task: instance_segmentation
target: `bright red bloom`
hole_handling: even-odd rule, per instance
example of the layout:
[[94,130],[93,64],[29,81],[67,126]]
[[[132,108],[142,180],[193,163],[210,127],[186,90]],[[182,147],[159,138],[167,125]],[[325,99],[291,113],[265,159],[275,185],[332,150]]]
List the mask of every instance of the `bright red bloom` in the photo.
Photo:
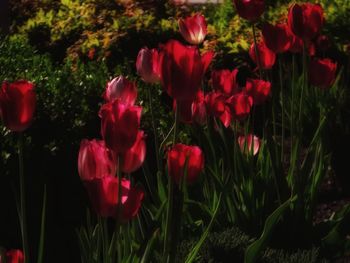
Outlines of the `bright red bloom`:
[[309,80],[310,84],[321,88],[327,88],[331,86],[334,82],[336,77],[337,63],[336,63],[329,59],[313,59],[310,61],[309,68]]
[[244,89],[245,93],[252,97],[255,105],[259,105],[264,103],[269,96],[271,91],[271,83],[268,81],[266,81],[258,79],[247,79],[245,88]]
[[78,159],[78,170],[81,180],[88,180],[96,178],[101,178],[108,175],[113,176],[116,174],[116,162],[114,156],[110,150],[106,147],[104,141],[94,139],[90,141],[85,139],[81,141]]
[[192,104],[192,120],[201,125],[203,125],[206,123],[207,119],[207,113],[205,99],[204,94],[200,89],[197,93],[195,101]]
[[189,43],[195,45],[197,45],[203,42],[207,33],[207,24],[204,16],[200,14],[195,14],[194,16],[188,17],[184,19],[180,19],[178,23],[179,23],[179,30],[183,38]]
[[135,83],[130,81],[126,78],[123,76],[118,76],[107,83],[106,88],[106,89],[103,95],[104,99],[108,102],[111,102],[116,99],[120,99],[120,101],[128,105],[134,105],[135,102],[137,97],[137,90],[136,85]]
[[272,25],[267,23],[263,26],[262,31],[264,42],[268,48],[272,51],[276,53],[282,53],[286,51],[290,48],[292,35],[286,24],[280,24]]
[[146,149],[145,136],[143,131],[139,131],[135,142],[133,146],[124,153],[121,156],[121,170],[126,173],[131,173],[135,171],[141,167],[145,159],[146,153]]
[[226,104],[227,96],[220,92],[211,92],[206,95],[205,99],[207,107],[207,110],[210,115],[220,119],[223,125],[227,128],[230,124],[232,119],[232,115],[229,106]]
[[317,36],[323,26],[324,20],[323,8],[319,4],[305,3],[303,4],[294,4],[290,7],[288,15],[288,25],[291,31],[297,36],[305,40],[306,39],[310,40]]
[[145,82],[150,83],[156,83],[160,81],[159,57],[158,51],[155,49],[149,49],[146,47],[140,50],[137,57],[136,66],[137,72]]
[[[11,249],[6,252],[6,263],[23,263],[24,261],[24,255],[22,251],[18,249]],[[0,257],[0,260],[2,263],[1,259]]]
[[238,86],[236,82],[237,75],[238,73],[238,69],[235,69],[232,71],[225,69],[222,70],[218,70],[214,71],[213,70],[211,75],[212,85],[215,90],[220,91],[226,94],[227,95],[232,95],[238,92]]
[[113,150],[116,154],[123,153],[132,147],[136,141],[140,122],[142,107],[137,106],[133,106],[127,105],[123,103],[117,99],[112,102],[103,105],[100,110],[99,115],[101,118],[101,133],[107,147]]
[[263,13],[265,9],[265,4],[264,0],[233,0],[234,3],[238,12],[239,16],[250,21],[256,21]]
[[239,136],[237,140],[241,150],[243,153],[248,154],[253,153],[253,155],[256,155],[258,153],[260,146],[260,139],[256,136],[252,134],[249,134],[245,136]]
[[121,214],[119,218],[121,222],[126,222],[136,216],[139,209],[144,196],[144,192],[140,189],[136,187],[132,188],[130,186],[130,181],[125,179],[121,179],[121,201],[118,200],[118,188],[119,182],[117,177],[107,176],[102,178],[98,178],[91,180],[83,181],[86,188],[93,208],[95,212],[99,215],[103,217],[110,217],[117,218],[118,210],[118,205],[121,204]]
[[36,105],[36,95],[34,89],[34,84],[25,80],[20,80],[15,82],[11,83],[4,81],[0,90],[0,116],[5,126],[12,131],[17,132],[21,132],[28,128],[32,122],[35,109]]
[[213,52],[208,52],[201,56],[197,48],[193,46],[185,46],[175,40],[169,40],[163,47],[160,57],[161,80],[163,87],[169,95],[176,100],[182,101],[185,100],[189,101],[194,99],[198,90],[201,86],[202,79],[213,57]]
[[[262,42],[258,43],[257,47],[260,63],[260,67],[263,69],[271,69],[275,63],[276,57],[275,53],[269,49],[266,45],[264,41],[260,41]],[[255,63],[255,64],[259,66],[256,56],[255,47],[254,43],[250,46],[249,54],[251,58]]]
[[182,144],[176,144],[168,151],[167,156],[168,172],[170,177],[178,184],[179,184],[185,173],[185,165],[187,160],[187,175],[186,182],[190,184],[196,181],[200,172],[202,172],[204,168],[204,156],[201,149],[197,146],[190,146]]
[[241,92],[241,93],[234,95],[227,100],[227,103],[231,110],[232,115],[234,119],[238,120],[242,120],[244,119],[250,114],[251,108],[253,104],[253,98],[245,93]]

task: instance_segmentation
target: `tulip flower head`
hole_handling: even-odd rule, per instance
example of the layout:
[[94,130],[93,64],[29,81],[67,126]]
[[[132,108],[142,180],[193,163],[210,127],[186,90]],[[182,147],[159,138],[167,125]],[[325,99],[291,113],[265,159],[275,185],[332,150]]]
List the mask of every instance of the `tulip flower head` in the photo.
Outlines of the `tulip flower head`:
[[309,80],[310,84],[324,89],[329,87],[334,83],[336,76],[337,67],[337,63],[336,63],[329,59],[313,59],[310,61],[309,68]]
[[245,93],[249,95],[253,98],[253,103],[256,105],[260,105],[264,103],[268,98],[270,94],[271,90],[271,83],[268,81],[266,81],[258,79],[247,79],[246,85],[244,89]]
[[236,82],[238,71],[238,69],[235,69],[232,71],[225,69],[222,70],[218,70],[214,71],[213,70],[211,75],[212,85],[215,90],[220,91],[227,95],[232,95],[238,92],[238,86]]
[[265,1],[263,0],[233,0],[235,6],[240,17],[253,22],[257,20],[263,13],[265,9]]
[[194,16],[188,17],[184,19],[180,19],[178,23],[179,23],[179,30],[183,38],[189,43],[195,45],[197,45],[203,42],[207,33],[207,26],[204,15],[199,14],[195,14]]
[[164,90],[174,99],[178,101],[194,100],[197,92],[201,86],[202,79],[214,55],[212,52],[206,52],[202,57],[199,53],[197,47],[191,46],[185,46],[175,40],[170,40],[162,47],[162,51],[160,53],[160,64],[161,80]]
[[280,24],[272,25],[267,23],[263,26],[262,31],[264,42],[269,49],[275,53],[282,53],[288,50],[290,47],[292,39],[292,34],[286,24]]
[[250,57],[258,67],[260,65],[261,68],[267,70],[267,69],[271,69],[275,63],[276,57],[275,53],[269,49],[266,45],[264,41],[261,41],[261,42],[257,44],[257,49],[260,63],[258,63],[258,61],[255,50],[255,44],[253,43],[250,48],[249,53]]
[[242,92],[235,95],[234,95],[227,100],[227,103],[230,108],[232,115],[233,119],[235,119],[241,121],[245,119],[250,113],[251,109],[253,105],[253,98],[243,92]]
[[159,55],[157,50],[155,49],[149,49],[146,47],[140,50],[137,57],[136,66],[137,72],[140,77],[147,83],[156,83],[160,81],[159,60]]
[[[6,255],[6,261],[3,262],[10,263],[23,263],[24,261],[24,255],[22,251],[18,249],[12,249],[7,251],[5,257]],[[2,262],[1,259],[0,257],[0,262]]]
[[230,109],[228,105],[227,104],[227,96],[220,92],[212,91],[214,92],[210,92],[206,95],[205,100],[207,106],[207,110],[210,115],[214,117],[219,118],[223,125],[227,128],[231,124],[232,118],[232,114]]
[[200,173],[204,168],[204,156],[202,150],[197,146],[190,146],[182,144],[176,144],[168,151],[167,156],[168,172],[170,177],[179,185],[185,174],[185,168],[187,168],[187,173],[186,182],[189,184],[194,183],[197,179]]
[[141,167],[145,159],[146,153],[146,149],[145,136],[143,131],[139,131],[135,142],[133,146],[121,155],[121,171],[127,173],[131,173],[135,171]]
[[324,23],[324,14],[323,9],[320,4],[305,3],[303,4],[293,4],[290,8],[288,14],[288,25],[291,31],[297,36],[305,40],[310,40],[318,35]]
[[128,105],[134,105],[135,102],[137,97],[137,90],[136,85],[135,83],[130,81],[126,78],[123,76],[118,76],[107,83],[106,88],[106,89],[103,95],[104,99],[108,102],[112,102],[113,100],[118,99],[124,103]]
[[251,154],[255,155],[258,153],[260,146],[261,141],[260,140],[258,137],[252,134],[250,134],[243,136],[239,136],[237,140],[238,142],[238,144],[242,152],[243,153],[248,154],[253,153]]
[[206,123],[207,119],[207,113],[205,99],[204,93],[200,90],[199,90],[194,101],[191,106],[192,118],[192,120],[200,125],[204,125]]
[[36,95],[34,89],[34,84],[25,80],[19,80],[11,83],[4,81],[0,90],[0,116],[5,126],[12,131],[17,132],[21,132],[27,129],[30,125],[32,121],[36,105]]

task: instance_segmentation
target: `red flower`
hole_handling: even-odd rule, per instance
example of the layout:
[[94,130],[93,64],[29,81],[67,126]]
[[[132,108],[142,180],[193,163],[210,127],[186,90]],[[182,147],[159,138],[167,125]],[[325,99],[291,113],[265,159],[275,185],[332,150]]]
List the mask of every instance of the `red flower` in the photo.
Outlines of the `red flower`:
[[321,88],[327,88],[331,86],[334,82],[336,77],[337,63],[336,63],[329,59],[313,59],[310,61],[309,68],[309,78],[310,84]]
[[25,80],[20,80],[12,83],[9,83],[6,81],[3,82],[0,92],[0,116],[5,126],[12,131],[17,132],[21,132],[28,128],[32,122],[35,109],[36,105],[36,95],[34,89],[34,84],[31,83]]
[[117,218],[118,210],[118,205],[121,204],[121,214],[119,220],[122,222],[126,222],[136,216],[139,209],[144,196],[144,192],[140,189],[136,187],[132,188],[130,186],[130,181],[125,179],[121,179],[121,200],[118,200],[119,179],[116,177],[110,176],[106,176],[102,178],[98,178],[91,180],[83,181],[86,188],[93,208],[95,212],[99,215],[103,217],[110,217]]
[[290,7],[288,15],[288,24],[291,31],[297,36],[301,38],[310,40],[317,36],[318,32],[319,33],[324,22],[324,16],[322,7],[319,4],[306,3],[302,4],[295,4]]
[[246,154],[254,153],[252,154],[255,155],[258,153],[260,146],[260,139],[254,135],[253,134],[249,134],[245,136],[239,136],[238,139],[238,143],[242,152]]
[[268,23],[263,26],[262,31],[264,42],[268,48],[272,51],[276,53],[282,53],[286,51],[290,48],[291,42],[291,37],[292,39],[291,33],[286,24],[277,24],[274,26]]
[[149,49],[146,47],[140,50],[137,57],[136,66],[137,72],[145,82],[150,83],[155,83],[159,82],[160,78],[159,59],[159,55],[157,50],[155,49]]
[[251,110],[252,104],[253,106],[253,101],[252,97],[242,92],[241,93],[234,95],[227,100],[227,102],[231,110],[234,119],[241,120],[245,119],[249,114]]
[[[23,263],[24,261],[24,255],[22,251],[18,249],[11,249],[13,250],[8,250],[6,253],[6,263]],[[1,256],[0,259],[1,263],[2,262],[1,260]]]
[[192,120],[201,125],[203,125],[206,123],[207,119],[207,113],[205,99],[204,94],[200,89],[197,93],[195,101],[192,104]]
[[128,105],[134,105],[135,102],[137,97],[137,90],[135,82],[131,82],[123,76],[118,76],[107,83],[106,88],[106,89],[103,95],[104,99],[108,102],[110,102],[116,99],[120,99],[120,101]]
[[235,69],[231,72],[230,70],[225,69],[221,70],[212,71],[211,77],[212,81],[212,85],[215,90],[220,91],[226,94],[227,95],[233,95],[233,94],[238,92],[238,86],[236,83],[236,78],[238,73],[238,69]]
[[266,81],[258,79],[247,79],[246,85],[244,90],[246,94],[247,94],[253,98],[253,101],[255,105],[259,105],[264,103],[270,94],[271,88],[271,83],[268,81]]
[[100,110],[99,115],[101,118],[101,133],[107,147],[113,150],[117,154],[125,152],[133,146],[137,138],[138,131],[140,122],[142,107],[136,106],[130,106],[123,103],[117,99],[112,102],[103,105]]
[[104,141],[94,139],[90,141],[85,139],[81,141],[78,159],[78,171],[80,176],[82,180],[88,180],[96,178],[101,178],[108,175],[113,176],[116,174],[116,162],[114,157],[112,153],[105,145]]
[[[260,63],[261,68],[264,69],[271,69],[272,67],[275,63],[276,56],[274,52],[272,51],[266,46],[264,41],[261,41],[258,45],[257,47]],[[255,47],[254,43],[253,43],[250,48],[249,53],[250,56],[253,61],[259,66],[256,56]]]
[[137,136],[136,141],[133,146],[124,153],[121,156],[121,170],[126,173],[131,173],[135,171],[140,168],[143,163],[145,159],[146,153],[146,149],[145,136],[143,131],[139,131]]
[[263,14],[265,7],[265,5],[264,0],[233,0],[234,3],[236,7],[238,13],[241,17],[250,21],[255,21]]
[[300,38],[294,35],[292,35],[291,45],[289,49],[290,52],[295,53],[302,53],[303,51],[303,46],[305,41],[306,49],[307,51],[310,56],[314,56],[316,51],[315,49],[315,45],[310,40],[306,40],[304,41]]
[[202,172],[204,168],[204,156],[201,149],[197,146],[190,146],[182,144],[176,144],[168,151],[167,156],[168,172],[170,176],[178,185],[183,177],[184,177],[186,160],[187,162],[187,178],[186,182],[190,184],[195,182],[200,172]]
[[161,80],[164,88],[169,95],[176,100],[185,100],[189,101],[194,99],[198,90],[201,86],[203,76],[211,61],[213,56],[213,52],[208,52],[201,56],[197,48],[192,46],[185,46],[175,40],[171,40],[163,46],[160,57]]
[[199,14],[195,14],[194,16],[188,17],[184,19],[180,19],[178,23],[179,23],[179,30],[183,38],[189,43],[195,45],[197,45],[203,42],[207,33],[207,26],[204,15]]
[[205,99],[207,107],[208,113],[212,116],[219,118],[223,125],[227,128],[230,124],[232,119],[232,115],[229,107],[226,103],[227,97],[223,93],[217,92],[211,92],[206,95]]

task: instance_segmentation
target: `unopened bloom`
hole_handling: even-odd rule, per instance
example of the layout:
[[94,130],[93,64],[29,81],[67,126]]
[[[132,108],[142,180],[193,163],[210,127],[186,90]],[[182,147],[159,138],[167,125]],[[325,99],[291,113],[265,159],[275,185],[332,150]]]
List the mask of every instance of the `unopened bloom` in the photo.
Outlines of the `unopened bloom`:
[[287,25],[285,24],[280,24],[272,25],[267,23],[263,26],[262,31],[264,42],[268,48],[272,51],[276,53],[282,53],[286,51],[290,48],[292,38],[291,33]]
[[200,14],[196,14],[192,16],[182,19],[179,20],[179,30],[182,36],[188,43],[192,44],[197,45],[203,42],[207,33],[207,25],[204,16]]
[[252,134],[246,134],[248,135],[239,136],[237,140],[238,140],[238,144],[242,152],[247,154],[251,153],[255,156],[258,152],[260,147],[260,139],[256,136]]
[[134,105],[135,102],[137,97],[137,90],[136,85],[135,83],[130,81],[126,78],[123,76],[118,76],[107,83],[106,88],[106,89],[103,95],[104,99],[108,102],[112,102],[113,100],[118,99],[124,103],[128,105]]
[[21,132],[28,128],[32,122],[35,109],[36,105],[36,95],[34,89],[34,84],[25,80],[19,80],[11,83],[4,81],[0,90],[0,116],[5,126],[12,131],[17,132]]
[[310,84],[321,88],[327,88],[331,86],[334,82],[336,77],[337,63],[334,62],[330,59],[313,59],[310,61],[309,68],[309,80]]
[[141,167],[145,159],[146,153],[146,147],[145,136],[143,131],[139,131],[135,142],[133,146],[124,153],[121,156],[121,170],[126,173],[131,173],[135,171]]
[[204,156],[202,150],[197,146],[190,146],[179,143],[175,145],[168,151],[167,156],[168,172],[170,177],[178,184],[180,183],[185,174],[185,168],[187,168],[187,173],[186,182],[190,184],[196,181],[200,173],[204,168]]
[[159,55],[157,49],[149,49],[146,47],[140,50],[137,57],[136,66],[137,72],[138,74],[145,82],[150,83],[156,83],[160,81],[159,57]]

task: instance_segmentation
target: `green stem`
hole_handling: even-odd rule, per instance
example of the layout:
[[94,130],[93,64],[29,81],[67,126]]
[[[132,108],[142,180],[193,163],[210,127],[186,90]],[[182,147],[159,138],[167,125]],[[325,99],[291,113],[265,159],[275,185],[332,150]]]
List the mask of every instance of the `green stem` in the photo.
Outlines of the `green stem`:
[[255,29],[255,25],[253,22],[252,27],[253,35],[254,45],[255,53],[258,67],[259,71],[260,79],[262,79],[263,75],[260,61],[260,57],[258,49]]
[[281,115],[282,119],[282,131],[281,148],[281,162],[283,165],[284,159],[284,149],[285,131],[285,116],[284,97],[284,89],[282,71],[282,57],[280,57],[278,61],[279,61],[279,78],[280,82],[281,98],[281,105],[282,111]]
[[120,163],[121,159],[119,155],[117,157],[117,167],[118,187],[118,205],[117,209],[118,209],[117,213],[116,230],[117,236],[116,234],[117,246],[117,262],[119,263],[122,261],[121,252],[121,246],[120,241],[121,241],[120,237],[121,231],[121,222],[120,222],[122,215],[122,204],[121,200],[122,196],[122,183],[121,185],[122,180],[121,167]]
[[24,261],[25,263],[29,263],[30,259],[28,243],[27,229],[26,224],[26,212],[25,205],[26,207],[25,196],[25,189],[24,168],[24,164],[23,143],[23,134],[19,132],[18,148],[19,162],[19,166],[20,188],[20,222],[22,239],[22,243],[24,254]]
[[301,131],[300,131],[302,126],[301,119],[302,116],[301,111],[302,113],[303,100],[304,90],[307,84],[307,69],[306,49],[306,45],[304,42],[303,47],[303,83],[300,97],[299,106],[299,118],[298,118],[300,126],[299,132],[301,133]]
[[[169,175],[168,177],[168,202],[166,218],[166,230],[164,240],[164,257],[165,261],[167,261],[170,250],[172,246],[172,236],[171,238],[172,232],[171,234],[172,226],[172,216],[174,208],[173,209],[174,201],[174,183],[173,179]],[[174,146],[177,140],[177,133],[179,118],[178,119],[179,111],[179,107],[176,107],[175,116],[174,130],[173,139],[172,145]]]

